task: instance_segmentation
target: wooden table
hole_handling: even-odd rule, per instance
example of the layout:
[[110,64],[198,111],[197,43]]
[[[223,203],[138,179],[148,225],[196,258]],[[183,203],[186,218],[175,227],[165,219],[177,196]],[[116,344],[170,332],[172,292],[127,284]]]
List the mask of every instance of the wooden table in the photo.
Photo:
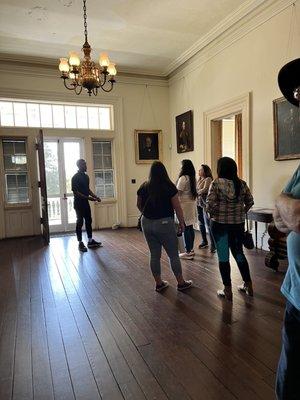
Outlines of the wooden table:
[[263,245],[263,240],[267,232],[267,224],[271,223],[273,220],[273,209],[265,208],[252,208],[247,212],[248,219],[254,221],[255,229],[255,247],[258,248],[257,245],[257,232],[258,222],[266,223],[266,227],[261,238],[261,248]]

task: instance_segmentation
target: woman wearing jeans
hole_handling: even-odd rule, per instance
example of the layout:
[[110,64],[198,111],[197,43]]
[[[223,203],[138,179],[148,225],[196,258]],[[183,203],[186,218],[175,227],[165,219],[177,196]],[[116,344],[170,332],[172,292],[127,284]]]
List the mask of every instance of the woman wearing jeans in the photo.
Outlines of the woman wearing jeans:
[[172,270],[177,280],[177,290],[182,291],[187,289],[192,286],[192,281],[185,281],[182,274],[182,270],[178,252],[178,242],[174,219],[174,209],[179,221],[179,229],[184,232],[185,226],[182,210],[179,203],[178,192],[175,186],[171,181],[163,164],[157,161],[152,164],[148,181],[141,185],[137,193],[137,206],[142,214],[142,229],[146,240],[150,250],[150,265],[152,273],[156,283],[156,291],[159,292],[168,287],[168,282],[161,279],[161,252],[163,246],[168,256]]
[[198,247],[199,249],[203,249],[208,247],[207,233],[205,229],[208,229],[210,237],[210,250],[213,254],[216,251],[213,237],[211,231],[209,219],[205,209],[205,205],[206,199],[210,185],[213,179],[212,173],[210,168],[208,165],[202,164],[198,172],[199,176],[196,187],[197,193],[197,208],[199,224],[199,228],[202,236],[202,241]]
[[229,257],[229,249],[236,261],[244,282],[238,289],[253,297],[253,291],[248,262],[243,252],[243,244],[242,242],[244,230],[245,215],[254,203],[252,195],[246,183],[238,178],[237,173],[237,166],[234,160],[228,157],[224,157],[219,159],[217,168],[218,176],[211,184],[207,198],[207,211],[210,215],[211,219],[211,227],[217,250],[219,262],[219,267],[222,278],[224,289],[217,292],[218,295],[232,301],[232,292]]
[[195,235],[193,226],[196,221],[196,199],[197,195],[196,186],[195,169],[192,162],[189,160],[182,160],[182,166],[177,183],[177,188],[178,190],[180,203],[182,208],[185,222],[184,238],[185,248],[186,252],[179,254],[180,258],[185,259],[192,260],[195,254],[194,249],[194,243]]

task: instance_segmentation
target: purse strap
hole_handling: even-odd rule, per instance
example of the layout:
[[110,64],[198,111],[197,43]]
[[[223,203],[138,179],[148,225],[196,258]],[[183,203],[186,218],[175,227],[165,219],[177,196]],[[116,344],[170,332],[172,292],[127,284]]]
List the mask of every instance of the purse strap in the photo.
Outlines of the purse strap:
[[248,232],[249,230],[249,224],[248,215],[246,211],[245,215],[246,219],[245,217],[246,221],[246,226]]

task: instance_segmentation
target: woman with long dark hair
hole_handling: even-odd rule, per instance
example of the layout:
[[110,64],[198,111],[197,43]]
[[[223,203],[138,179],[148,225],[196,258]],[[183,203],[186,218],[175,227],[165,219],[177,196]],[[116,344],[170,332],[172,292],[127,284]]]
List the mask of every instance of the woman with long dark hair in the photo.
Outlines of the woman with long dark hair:
[[191,280],[185,281],[182,274],[181,264],[178,253],[178,242],[174,219],[174,209],[178,219],[180,233],[185,230],[185,225],[182,210],[179,203],[178,194],[176,187],[171,181],[164,165],[160,161],[155,161],[152,165],[150,171],[149,178],[139,189],[137,193],[137,206],[142,214],[141,226],[150,251],[150,265],[152,273],[156,283],[156,291],[160,292],[168,287],[168,282],[161,279],[161,252],[163,247],[167,253],[172,270],[177,280],[177,290],[182,291],[188,289],[192,284]]
[[197,195],[196,184],[195,169],[191,160],[182,160],[182,165],[177,182],[177,186],[179,197],[180,202],[183,212],[185,224],[184,237],[185,248],[185,252],[179,255],[180,258],[185,259],[192,260],[195,254],[194,249],[194,243],[195,235],[193,226],[196,221],[196,201]]
[[244,282],[237,289],[253,297],[253,290],[249,267],[247,260],[243,252],[243,239],[245,215],[254,203],[252,195],[246,183],[237,176],[237,166],[234,160],[228,157],[223,157],[219,159],[217,167],[218,178],[213,181],[210,187],[206,202],[207,206],[207,211],[210,215],[212,233],[215,241],[219,262],[219,267],[224,287],[224,289],[217,292],[218,295],[232,301],[231,269],[229,259],[230,255],[230,251],[235,259]]
[[211,232],[209,219],[205,209],[205,204],[210,185],[213,180],[212,172],[209,166],[205,164],[202,164],[198,172],[198,177],[196,189],[197,189],[197,208],[199,224],[200,232],[202,237],[202,241],[198,247],[201,249],[208,247],[207,233],[205,229],[208,229],[210,236],[210,249],[212,253],[216,252],[213,237]]

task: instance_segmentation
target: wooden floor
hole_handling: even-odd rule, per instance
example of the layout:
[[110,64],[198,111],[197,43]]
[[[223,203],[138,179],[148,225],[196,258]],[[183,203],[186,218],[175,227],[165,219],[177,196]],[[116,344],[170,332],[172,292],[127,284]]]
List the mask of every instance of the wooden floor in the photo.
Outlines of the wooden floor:
[[[43,247],[39,238],[0,241],[0,399],[61,399],[108,400],[131,399],[188,400],[275,399],[274,388],[275,371],[280,349],[280,333],[285,301],[280,294],[279,289],[283,276],[264,267],[263,253],[252,251],[249,255],[256,295],[252,300],[234,290],[234,305],[217,298],[216,291],[221,284],[217,266],[217,257],[206,251],[198,251],[193,262],[184,262],[185,277],[194,279],[195,287],[186,293],[178,293],[165,256],[163,262],[163,275],[172,285],[162,294],[156,294],[148,266],[148,251],[140,231],[125,230],[96,232],[95,236],[104,242],[104,248],[79,255],[75,236],[54,237],[49,247]],[[234,264],[233,285],[241,282]]]

